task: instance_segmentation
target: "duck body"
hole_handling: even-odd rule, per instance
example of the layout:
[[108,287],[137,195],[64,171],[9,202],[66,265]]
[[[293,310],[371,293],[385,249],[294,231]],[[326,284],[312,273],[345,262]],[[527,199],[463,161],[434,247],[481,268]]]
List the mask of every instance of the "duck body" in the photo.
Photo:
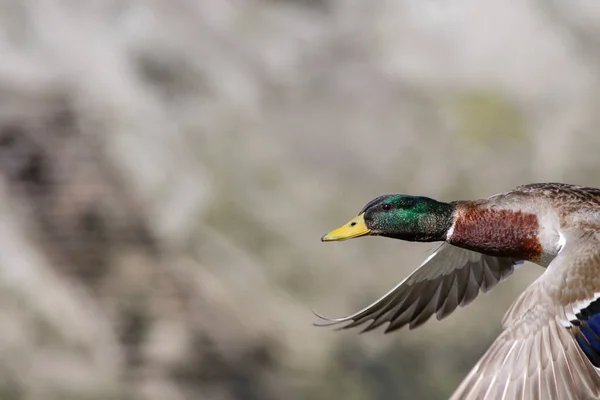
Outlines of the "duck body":
[[454,222],[447,235],[447,242],[455,246],[477,251],[483,254],[506,257],[513,257],[533,262],[545,267],[555,258],[562,245],[561,238],[561,231],[600,225],[600,189],[556,183],[524,185],[508,192],[492,196],[484,200],[452,202],[455,208]]
[[349,328],[367,323],[366,332],[387,323],[386,333],[408,325],[412,330],[434,315],[440,320],[459,307],[467,305],[481,292],[486,292],[511,275],[517,265],[527,260],[547,269],[513,304],[502,321],[504,330],[454,393],[451,399],[600,399],[600,189],[557,183],[540,183],[520,186],[511,191],[479,200],[442,203],[432,199],[402,195],[383,196],[370,202],[357,217],[341,228],[323,237],[324,242],[368,235],[375,235],[413,241],[445,241],[419,268],[373,304],[350,316],[336,319],[323,318],[326,326],[343,323]]

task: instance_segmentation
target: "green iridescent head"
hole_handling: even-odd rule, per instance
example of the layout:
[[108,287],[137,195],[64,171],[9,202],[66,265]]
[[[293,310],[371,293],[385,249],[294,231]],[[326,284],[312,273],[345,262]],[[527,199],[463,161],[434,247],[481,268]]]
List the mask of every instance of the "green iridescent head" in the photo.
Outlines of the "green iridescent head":
[[418,241],[425,242],[445,240],[447,232],[453,221],[454,205],[437,201],[430,198],[404,195],[385,195],[377,198],[369,202],[361,211],[358,216],[340,228],[324,236],[322,241],[338,241],[368,235],[382,236],[410,241]]

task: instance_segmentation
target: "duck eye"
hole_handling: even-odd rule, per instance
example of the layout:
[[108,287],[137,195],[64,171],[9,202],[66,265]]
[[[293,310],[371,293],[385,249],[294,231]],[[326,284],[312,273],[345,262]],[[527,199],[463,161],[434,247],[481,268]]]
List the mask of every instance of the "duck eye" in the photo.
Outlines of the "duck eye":
[[385,211],[389,211],[391,209],[391,205],[389,204],[384,204],[383,203],[382,208]]

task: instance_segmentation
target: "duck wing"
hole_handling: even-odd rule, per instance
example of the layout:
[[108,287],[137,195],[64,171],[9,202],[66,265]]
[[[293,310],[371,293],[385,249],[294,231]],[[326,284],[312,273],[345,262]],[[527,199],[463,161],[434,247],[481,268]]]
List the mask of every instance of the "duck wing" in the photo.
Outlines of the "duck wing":
[[545,272],[521,295],[508,311],[503,322],[504,330],[464,380],[452,396],[450,400],[501,399],[529,399],[533,400],[600,399],[600,234],[595,231],[578,231],[566,233],[567,242]]
[[465,306],[477,297],[480,291],[486,292],[513,273],[515,265],[523,262],[515,259],[489,256],[444,243],[417,269],[403,281],[382,297],[361,311],[346,317],[332,319],[316,315],[325,321],[314,325],[321,326],[328,326],[347,323],[342,329],[355,327],[371,321],[364,331],[372,330],[388,322],[386,333],[396,330],[408,324],[411,329],[423,324],[435,313],[438,320],[450,314],[459,306]]

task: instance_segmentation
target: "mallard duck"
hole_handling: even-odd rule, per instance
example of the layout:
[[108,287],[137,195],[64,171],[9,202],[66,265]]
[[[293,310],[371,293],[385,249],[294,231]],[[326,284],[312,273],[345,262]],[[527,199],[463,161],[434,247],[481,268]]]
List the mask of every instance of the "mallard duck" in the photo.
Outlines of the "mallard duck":
[[341,328],[350,328],[368,323],[365,332],[387,323],[386,333],[407,325],[412,329],[424,323],[434,314],[440,319],[474,300],[480,292],[486,292],[511,275],[515,268],[526,260],[546,268],[545,272],[527,288],[508,310],[502,321],[503,331],[452,395],[451,399],[600,399],[600,189],[557,183],[543,183],[520,186],[511,191],[479,200],[444,203],[430,198],[404,195],[386,195],[370,201],[353,220],[323,237],[323,242],[338,241],[370,235],[419,242],[444,242],[418,269],[381,298],[359,312],[343,318],[327,319],[321,325],[346,324]]

